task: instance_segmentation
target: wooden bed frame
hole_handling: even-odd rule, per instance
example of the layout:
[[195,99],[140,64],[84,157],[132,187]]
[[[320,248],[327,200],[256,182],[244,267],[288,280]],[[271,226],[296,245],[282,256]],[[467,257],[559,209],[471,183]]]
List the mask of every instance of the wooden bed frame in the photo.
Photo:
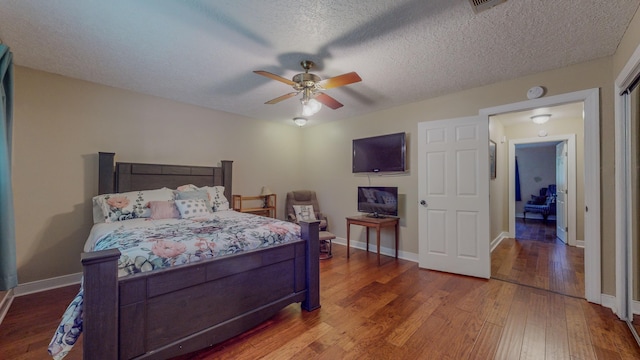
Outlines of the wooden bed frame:
[[[318,222],[301,223],[302,240],[274,247],[199,262],[182,266],[118,278],[117,267],[120,251],[113,249],[82,254],[84,280],[83,359],[164,359],[188,353],[214,345],[242,333],[263,322],[291,303],[300,302],[303,310],[312,311],[319,308],[319,255]],[[225,196],[231,200],[232,161],[222,161],[221,167],[206,167],[127,163],[114,163],[115,153],[99,153],[99,194],[159,188],[165,186],[172,188],[186,184],[201,186],[225,185]]]

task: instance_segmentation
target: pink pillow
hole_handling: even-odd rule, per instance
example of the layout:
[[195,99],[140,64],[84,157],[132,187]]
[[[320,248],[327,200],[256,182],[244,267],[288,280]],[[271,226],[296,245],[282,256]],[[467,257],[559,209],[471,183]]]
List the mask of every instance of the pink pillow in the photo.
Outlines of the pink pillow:
[[176,218],[180,218],[180,214],[176,206],[174,201],[149,201],[149,207],[151,211],[151,215],[150,218],[155,220],[164,219]]

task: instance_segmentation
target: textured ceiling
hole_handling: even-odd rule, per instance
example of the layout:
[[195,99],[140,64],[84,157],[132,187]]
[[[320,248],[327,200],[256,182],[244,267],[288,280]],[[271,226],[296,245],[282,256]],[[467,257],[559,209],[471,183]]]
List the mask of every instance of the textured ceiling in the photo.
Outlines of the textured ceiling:
[[468,0],[337,1],[255,0],[112,0],[108,1],[86,0],[0,0],[0,39],[11,47],[16,64],[84,80],[185,102],[254,118],[293,124],[291,119],[300,114],[300,103],[295,98],[273,105],[264,105],[265,101],[293,91],[285,84],[254,74],[252,70],[264,70],[289,78],[302,71],[299,62],[304,59],[314,60],[318,66],[312,71],[324,79],[356,70],[363,82],[325,91],[346,106],[337,110],[324,108],[310,119],[310,124],[338,120],[466,89],[612,55],[638,7],[640,0],[564,0],[560,1],[512,0],[475,15]]

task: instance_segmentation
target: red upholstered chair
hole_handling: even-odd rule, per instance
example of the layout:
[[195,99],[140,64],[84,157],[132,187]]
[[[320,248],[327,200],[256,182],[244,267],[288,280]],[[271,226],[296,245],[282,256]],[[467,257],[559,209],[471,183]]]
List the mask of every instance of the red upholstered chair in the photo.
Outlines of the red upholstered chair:
[[288,191],[285,202],[285,210],[287,214],[287,221],[297,222],[300,220],[311,220],[314,218],[320,221],[319,229],[320,229],[319,237],[320,241],[320,259],[327,259],[332,257],[331,246],[332,248],[332,241],[337,236],[327,231],[328,223],[327,219],[320,210],[315,191],[307,190]]

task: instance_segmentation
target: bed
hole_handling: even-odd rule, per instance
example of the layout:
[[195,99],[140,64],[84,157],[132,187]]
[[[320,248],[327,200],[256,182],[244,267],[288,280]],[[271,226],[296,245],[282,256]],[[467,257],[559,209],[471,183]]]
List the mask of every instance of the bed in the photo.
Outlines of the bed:
[[[122,269],[121,253],[117,248],[82,253],[84,302],[83,309],[83,358],[88,359],[164,359],[188,353],[214,345],[246,331],[270,318],[283,308],[293,303],[301,303],[302,310],[311,311],[319,309],[319,255],[318,222],[301,222],[298,238],[271,246],[193,262],[187,264],[119,277],[117,272]],[[115,153],[99,153],[99,194],[111,194],[165,187],[173,189],[185,184],[192,184],[198,187],[223,186],[225,198],[231,199],[232,161],[222,161],[220,167],[214,167],[129,163],[114,163]]]

